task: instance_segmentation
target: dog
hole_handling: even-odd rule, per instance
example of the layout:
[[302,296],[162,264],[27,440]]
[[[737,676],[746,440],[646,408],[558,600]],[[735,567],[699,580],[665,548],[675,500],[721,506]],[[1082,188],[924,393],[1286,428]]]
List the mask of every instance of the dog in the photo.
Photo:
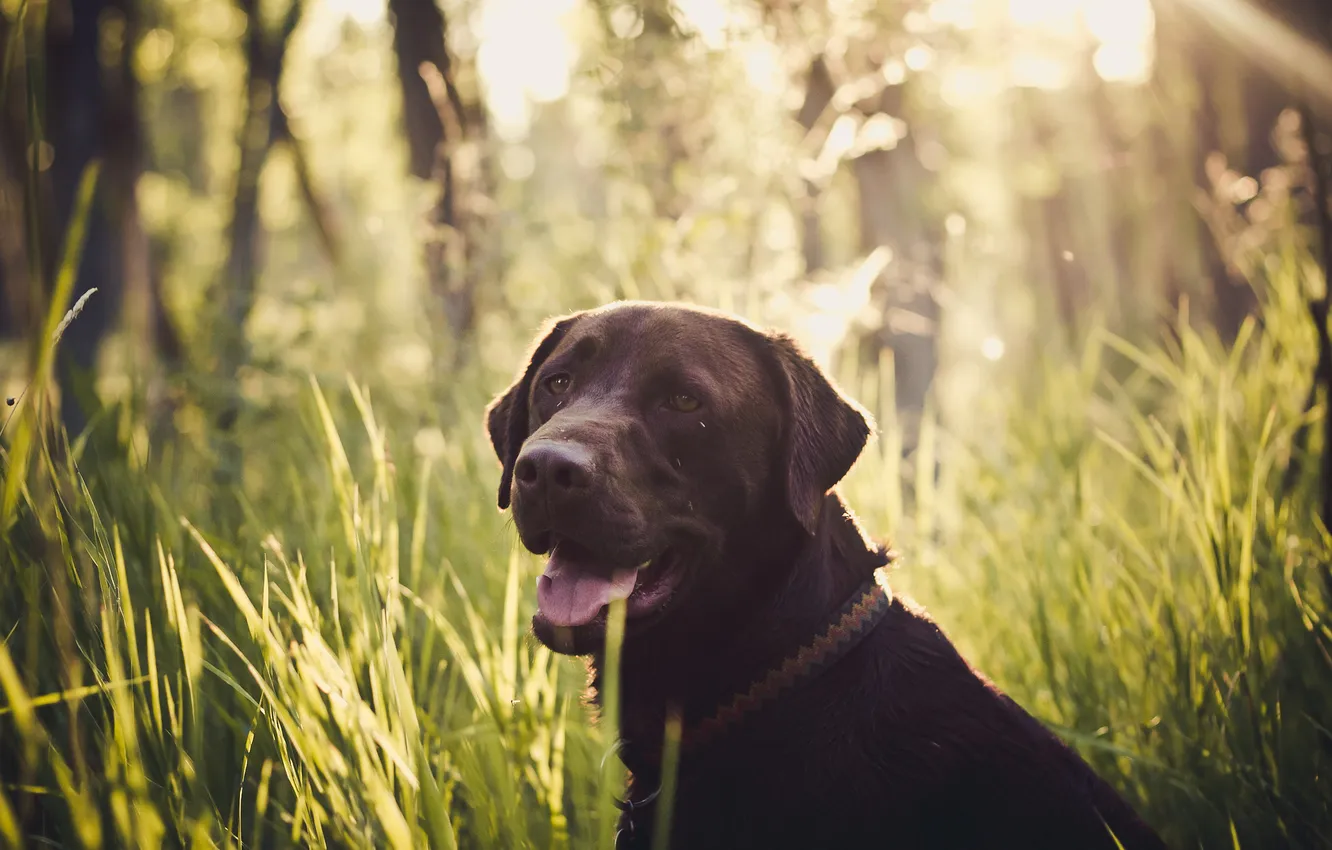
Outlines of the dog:
[[[498,508],[510,508],[523,546],[549,558],[537,582],[533,634],[555,652],[591,656],[593,700],[600,689],[609,606],[622,598],[625,616],[620,678],[621,756],[631,776],[616,839],[620,847],[648,847],[654,826],[667,744],[679,753],[669,827],[676,848],[1093,848],[1139,850],[1166,846],[1133,809],[1074,752],[970,666],[922,609],[893,594],[881,577],[892,556],[870,543],[834,488],[857,460],[873,430],[868,414],[839,390],[791,339],[719,312],[673,303],[623,301],[549,322],[515,381],[485,411],[490,439],[501,463]],[[668,720],[681,732],[667,740]]]

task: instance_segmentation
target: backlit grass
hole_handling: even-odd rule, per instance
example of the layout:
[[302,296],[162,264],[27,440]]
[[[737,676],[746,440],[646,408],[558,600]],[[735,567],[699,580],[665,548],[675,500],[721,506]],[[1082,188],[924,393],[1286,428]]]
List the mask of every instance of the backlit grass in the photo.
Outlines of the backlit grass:
[[[581,661],[555,656],[526,635],[537,567],[493,504],[498,471],[480,424],[485,381],[460,377],[441,446],[413,448],[410,423],[382,420],[368,384],[310,384],[299,407],[263,429],[237,435],[247,467],[236,492],[224,501],[199,482],[204,463],[159,450],[144,464],[113,438],[70,447],[50,436],[47,394],[37,384],[6,431],[0,608],[0,844],[7,846],[283,846],[529,848],[610,846],[623,773],[612,753],[614,711],[595,722],[580,698],[587,674]],[[1290,273],[1231,351],[1179,322],[1174,343],[1146,352],[1102,333],[1074,360],[1049,356],[1038,371],[1000,370],[976,412],[997,422],[984,442],[958,443],[945,428],[927,426],[910,489],[903,483],[892,416],[844,488],[862,520],[904,554],[895,582],[925,603],[978,666],[1076,746],[1178,846],[1317,847],[1332,843],[1332,634],[1327,621],[1327,536],[1316,520],[1316,463],[1295,447],[1295,433],[1323,415],[1302,411],[1315,349]],[[873,407],[876,375],[850,375],[847,384]]]

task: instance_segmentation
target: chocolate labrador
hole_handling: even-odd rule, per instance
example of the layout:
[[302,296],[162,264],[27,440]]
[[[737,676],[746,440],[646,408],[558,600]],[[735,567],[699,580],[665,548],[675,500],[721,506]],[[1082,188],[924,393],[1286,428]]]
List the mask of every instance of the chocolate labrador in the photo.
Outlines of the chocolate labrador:
[[621,302],[559,319],[547,328],[515,383],[488,407],[488,430],[502,466],[498,506],[511,508],[523,546],[549,558],[537,584],[534,636],[557,652],[592,656],[596,692],[609,603],[623,598],[626,614],[621,675],[621,756],[631,776],[619,830],[620,847],[648,847],[657,816],[668,717],[678,722],[678,771],[669,825],[676,848],[1106,848],[1162,848],[1162,842],[1114,790],[1069,748],[968,665],[934,622],[878,579],[890,556],[869,543],[834,488],[856,460],[872,431],[867,414],[838,390],[788,337],[761,331],[728,315],[678,304]]

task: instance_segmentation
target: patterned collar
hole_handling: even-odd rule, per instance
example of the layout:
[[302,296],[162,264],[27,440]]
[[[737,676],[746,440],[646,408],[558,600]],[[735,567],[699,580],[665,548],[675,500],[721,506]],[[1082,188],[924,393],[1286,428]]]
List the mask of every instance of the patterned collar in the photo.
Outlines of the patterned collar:
[[680,729],[680,749],[682,754],[691,752],[711,742],[788,691],[816,678],[844,657],[868,636],[889,611],[894,597],[886,579],[886,568],[878,568],[832,616],[829,625],[815,637],[717,709],[708,718]]
[[[704,720],[681,729],[679,742],[680,754],[690,753],[716,740],[729,730],[785,693],[817,677],[847,655],[874,630],[891,608],[893,593],[886,579],[886,568],[879,568],[833,615],[828,626],[810,641],[794,652],[743,691],[736,694]],[[623,813],[615,841],[616,848],[632,847],[639,838],[635,825],[636,815],[652,808],[661,791],[660,787],[641,800],[614,801]],[[660,767],[660,753],[648,753],[648,761]]]

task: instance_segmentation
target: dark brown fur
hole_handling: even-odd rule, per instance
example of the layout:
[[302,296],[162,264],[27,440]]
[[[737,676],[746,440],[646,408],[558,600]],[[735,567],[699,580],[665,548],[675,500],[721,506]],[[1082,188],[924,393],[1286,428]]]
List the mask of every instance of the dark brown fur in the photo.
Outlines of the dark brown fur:
[[[826,625],[830,615],[888,556],[869,544],[833,488],[853,464],[871,434],[868,419],[785,337],[764,333],[728,316],[672,304],[622,303],[558,320],[547,329],[517,381],[488,410],[489,433],[503,465],[499,507],[512,505],[519,534],[530,551],[546,553],[556,538],[573,540],[616,564],[635,564],[658,556],[684,578],[666,606],[627,623],[621,680],[622,756],[632,774],[628,797],[640,801],[658,786],[655,764],[668,706],[680,706],[686,723],[696,722]],[[671,835],[674,848],[791,848],[879,846],[895,848],[1115,848],[1107,824],[1127,850],[1164,846],[1128,805],[1073,752],[969,666],[925,613],[899,598],[874,633],[818,679],[776,701],[681,763]],[[561,652],[590,655],[599,670],[604,612],[586,626],[556,630],[538,614],[532,626],[536,637]],[[549,488],[531,472],[515,483],[514,469],[544,452],[566,452],[579,476],[576,487]],[[651,806],[621,822],[645,848],[655,812]],[[684,391],[701,402],[687,414],[662,401]],[[569,376],[568,390],[558,397],[548,389],[553,374]]]

